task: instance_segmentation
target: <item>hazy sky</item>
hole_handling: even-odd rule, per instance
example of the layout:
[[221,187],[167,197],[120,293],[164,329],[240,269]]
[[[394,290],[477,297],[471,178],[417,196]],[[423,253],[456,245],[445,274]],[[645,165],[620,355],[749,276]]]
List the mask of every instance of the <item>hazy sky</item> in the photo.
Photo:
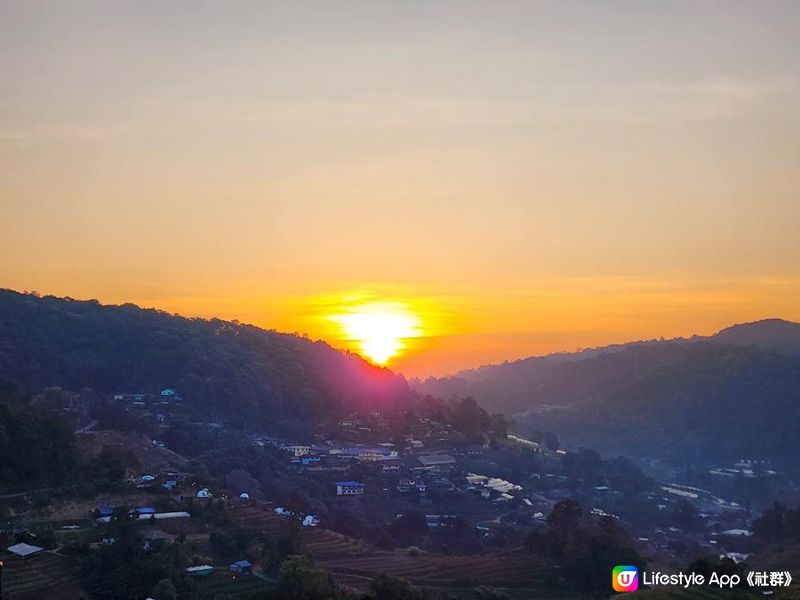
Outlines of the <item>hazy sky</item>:
[[404,302],[422,314],[426,339],[393,366],[411,374],[441,373],[490,361],[632,339],[711,332],[733,322],[775,316],[800,320],[800,2],[493,2],[72,2],[0,2],[0,286],[112,302],[131,301],[185,314],[231,318],[344,343],[325,315],[349,297]]

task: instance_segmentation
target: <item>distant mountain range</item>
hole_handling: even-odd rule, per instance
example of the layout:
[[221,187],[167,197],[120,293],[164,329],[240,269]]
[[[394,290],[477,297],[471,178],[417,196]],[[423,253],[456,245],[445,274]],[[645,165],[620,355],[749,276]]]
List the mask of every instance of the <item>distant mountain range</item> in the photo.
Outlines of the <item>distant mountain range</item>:
[[637,342],[578,352],[537,357],[464,371],[450,377],[410,382],[419,391],[446,398],[472,396],[489,411],[512,415],[520,432],[531,434],[552,429],[568,444],[594,447],[607,452],[690,461],[758,456],[777,459],[796,455],[800,448],[800,324],[774,319],[735,325],[708,337]]
[[411,382],[398,375],[321,342],[229,321],[185,318],[128,304],[117,306],[0,290],[0,379],[14,380],[33,394],[53,385],[75,392],[87,387],[99,393],[152,392],[168,387],[176,387],[199,416],[278,429],[305,427],[359,408],[405,409],[413,404],[416,390],[441,398],[473,396],[489,411],[513,417],[515,430],[530,436],[552,430],[568,445],[593,447],[605,452],[686,462],[727,460],[743,457],[795,460],[800,451],[800,324],[774,319],[730,327],[708,337],[631,343],[573,353],[555,354],[464,371],[452,377]]
[[74,391],[89,388],[101,393],[150,392],[173,386],[200,413],[277,426],[284,422],[311,424],[327,416],[344,413],[359,407],[403,406],[412,393],[402,377],[372,365],[353,354],[341,352],[322,342],[223,320],[189,319],[131,305],[105,306],[95,301],[83,301],[0,290],[0,378],[16,381],[34,394],[51,385]]

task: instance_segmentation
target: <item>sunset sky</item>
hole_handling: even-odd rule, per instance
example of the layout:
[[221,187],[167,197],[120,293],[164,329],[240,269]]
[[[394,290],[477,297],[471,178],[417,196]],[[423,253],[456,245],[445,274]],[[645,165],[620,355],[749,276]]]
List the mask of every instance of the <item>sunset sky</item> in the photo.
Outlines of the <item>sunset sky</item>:
[[337,347],[360,348],[342,325],[359,305],[378,305],[411,317],[414,336],[387,365],[410,375],[442,374],[489,362],[644,338],[707,334],[733,323],[775,316],[800,321],[800,2],[378,2],[20,2],[0,1],[0,287],[154,307],[187,315],[217,316],[326,339]]

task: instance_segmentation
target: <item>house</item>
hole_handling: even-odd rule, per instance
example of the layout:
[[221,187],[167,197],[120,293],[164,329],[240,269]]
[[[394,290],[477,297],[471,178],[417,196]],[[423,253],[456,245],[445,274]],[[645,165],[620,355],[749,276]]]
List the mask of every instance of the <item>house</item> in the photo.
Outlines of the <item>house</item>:
[[365,490],[365,484],[357,481],[341,481],[336,483],[336,490],[337,496],[354,495],[363,495]]
[[302,522],[303,527],[316,527],[319,523],[319,519],[314,515],[307,515]]
[[408,479],[401,479],[397,486],[397,491],[401,493],[406,493],[410,491],[412,487],[415,487],[416,483],[414,480]]
[[452,467],[456,462],[455,458],[451,455],[447,454],[428,454],[426,455],[420,455],[417,460],[426,469],[430,469],[436,467]]
[[533,452],[537,453],[540,452],[541,446],[539,443],[535,442],[513,434],[507,434],[506,438],[509,440],[517,443]]
[[484,485],[488,482],[489,478],[488,476],[480,475],[469,473],[466,477],[467,482],[472,485]]
[[145,538],[144,547],[147,550],[152,548],[153,542],[173,543],[177,539],[177,535],[170,534],[160,529],[152,529],[144,533],[143,536]]
[[377,446],[364,446],[345,448],[342,452],[343,455],[360,460],[360,461],[371,462],[381,461],[389,459],[394,459],[398,458],[398,451],[389,447],[379,445]]
[[247,560],[240,560],[233,563],[229,566],[229,571],[234,573],[238,573],[242,574],[251,572],[253,565]]
[[146,474],[142,474],[140,478],[142,482],[151,482],[153,481],[157,478],[151,474],[144,473]]
[[446,524],[453,521],[457,518],[456,515],[448,514],[440,515],[442,514],[426,514],[425,516],[426,522],[429,528],[436,528]]
[[145,400],[147,394],[141,393],[119,393],[114,395],[114,401],[134,401],[141,402]]
[[521,491],[522,487],[500,478],[491,478],[487,481],[486,486],[500,493],[506,493],[512,491]]
[[208,576],[214,573],[214,567],[210,565],[199,565],[186,568],[187,574],[191,576]]
[[394,458],[383,461],[382,466],[382,471],[385,472],[399,471],[401,466],[399,459]]
[[239,496],[240,501],[242,502],[246,502],[250,500],[250,496],[249,493],[245,492],[241,492]]
[[433,486],[437,489],[441,490],[452,491],[456,489],[456,486],[448,478],[444,477],[438,477],[433,480]]
[[113,509],[109,507],[101,507],[98,511],[100,517],[108,517],[110,518],[113,514]]
[[177,485],[177,481],[175,480],[167,480],[163,485],[162,483],[162,487],[169,491],[172,491]]
[[156,513],[156,509],[152,507],[139,507],[135,509],[135,512],[140,515],[145,514],[154,514]]
[[152,516],[156,520],[160,520],[180,518],[190,518],[191,516],[189,512],[183,511],[173,511],[171,512],[157,513],[153,515],[140,515],[139,519],[141,519]]
[[284,445],[283,449],[292,454],[293,456],[298,457],[304,456],[310,453],[311,449],[311,445]]
[[27,558],[44,550],[44,548],[27,544],[28,543],[19,543],[8,547],[7,550],[13,554],[22,558]]
[[205,499],[210,498],[214,495],[207,489],[209,488],[203,488],[197,492],[196,497],[196,498]]
[[752,532],[749,530],[737,528],[733,529],[729,529],[722,532],[721,531],[721,535],[727,536],[742,537],[748,537],[752,535]]
[[321,459],[319,455],[312,455],[300,456],[300,461],[302,465],[306,466],[318,463],[320,463]]

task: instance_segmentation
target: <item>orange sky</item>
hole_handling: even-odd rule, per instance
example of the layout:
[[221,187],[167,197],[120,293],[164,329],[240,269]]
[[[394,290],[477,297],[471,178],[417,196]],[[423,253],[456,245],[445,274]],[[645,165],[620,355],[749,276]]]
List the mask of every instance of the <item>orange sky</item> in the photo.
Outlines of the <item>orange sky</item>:
[[0,286],[113,302],[129,301],[190,315],[219,316],[328,339],[336,345],[353,347],[327,316],[357,298],[403,303],[421,315],[423,335],[391,366],[409,374],[439,374],[491,361],[641,338],[710,333],[728,324],[772,316],[800,320],[800,54],[796,37],[800,19],[798,3],[624,3],[608,7],[557,2],[459,3],[268,3],[144,4],[138,2],[45,4],[11,1],[0,6],[0,63],[7,85],[0,106]]

